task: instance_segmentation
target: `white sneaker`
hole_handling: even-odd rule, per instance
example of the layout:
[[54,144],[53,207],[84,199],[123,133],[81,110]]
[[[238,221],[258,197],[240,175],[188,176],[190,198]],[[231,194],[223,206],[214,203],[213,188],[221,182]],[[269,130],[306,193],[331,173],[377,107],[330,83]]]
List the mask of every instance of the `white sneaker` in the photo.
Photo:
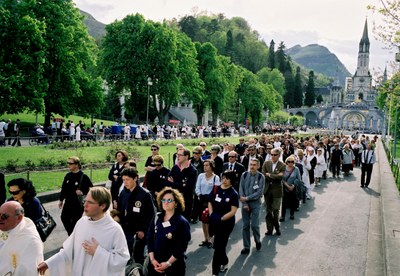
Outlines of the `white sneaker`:
[[221,265],[220,270],[221,272],[225,272],[227,269],[227,265]]

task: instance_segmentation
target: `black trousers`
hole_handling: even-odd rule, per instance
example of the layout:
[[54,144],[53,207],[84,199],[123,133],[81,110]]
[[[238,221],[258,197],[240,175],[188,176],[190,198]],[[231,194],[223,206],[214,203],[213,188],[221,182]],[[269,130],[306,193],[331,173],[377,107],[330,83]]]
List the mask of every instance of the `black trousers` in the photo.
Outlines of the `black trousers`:
[[370,164],[362,163],[361,170],[361,186],[365,186],[367,187],[370,183],[371,176],[373,167],[373,164]]
[[220,271],[220,265],[228,265],[229,260],[226,253],[226,249],[229,237],[234,227],[235,223],[235,219],[230,219],[226,221],[221,221],[221,225],[216,227],[214,237],[214,253],[212,261],[212,274],[218,275]]
[[331,161],[333,162],[331,162],[332,166],[332,172],[333,176],[337,175],[338,177],[340,170],[340,162]]
[[76,224],[78,220],[82,217],[83,211],[83,207],[81,208],[74,206],[76,208],[71,208],[69,204],[64,204],[64,206],[61,215],[61,220],[68,234],[69,237],[73,231]]

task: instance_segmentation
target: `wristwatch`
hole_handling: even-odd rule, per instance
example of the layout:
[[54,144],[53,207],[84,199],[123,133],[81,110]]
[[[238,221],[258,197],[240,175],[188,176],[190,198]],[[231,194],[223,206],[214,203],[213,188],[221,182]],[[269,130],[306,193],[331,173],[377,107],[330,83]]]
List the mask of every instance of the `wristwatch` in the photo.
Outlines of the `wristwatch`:
[[169,260],[167,260],[166,263],[170,268],[172,265],[171,261],[170,263]]

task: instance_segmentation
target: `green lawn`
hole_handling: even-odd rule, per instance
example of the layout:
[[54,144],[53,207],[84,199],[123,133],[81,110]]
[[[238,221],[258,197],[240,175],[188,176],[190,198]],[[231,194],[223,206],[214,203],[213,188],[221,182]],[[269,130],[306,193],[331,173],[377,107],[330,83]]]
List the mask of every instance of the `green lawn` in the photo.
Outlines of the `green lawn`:
[[[109,146],[103,146],[83,147],[75,149],[52,149],[48,146],[19,147],[15,148],[11,147],[0,148],[0,168],[6,168],[8,163],[15,163],[18,172],[18,167],[26,166],[28,163],[33,164],[37,167],[42,163],[50,163],[57,164],[59,168],[51,171],[39,171],[34,168],[30,171],[26,171],[18,173],[10,173],[6,174],[6,183],[12,179],[22,177],[31,179],[38,192],[42,192],[60,189],[64,177],[67,172],[67,168],[66,164],[68,156],[79,156],[84,164],[102,164],[103,168],[92,169],[84,166],[83,171],[90,176],[94,183],[106,181],[111,163],[106,162],[106,156],[110,149],[124,149],[127,147],[134,148],[139,157],[135,159],[140,175],[144,175],[144,165],[147,157],[151,155],[150,146],[153,142],[151,141],[140,142],[144,145],[138,145],[135,143],[122,143],[116,142]],[[157,141],[161,146],[160,153],[164,158],[166,167],[171,168],[173,164],[172,156],[176,151],[176,143],[183,143],[188,149],[192,150],[194,146],[198,144],[200,140],[196,139],[186,139],[188,140],[162,141]],[[230,141],[234,143],[238,143],[238,137],[228,138],[219,139],[220,143]],[[216,142],[218,139],[202,139],[210,145]]]

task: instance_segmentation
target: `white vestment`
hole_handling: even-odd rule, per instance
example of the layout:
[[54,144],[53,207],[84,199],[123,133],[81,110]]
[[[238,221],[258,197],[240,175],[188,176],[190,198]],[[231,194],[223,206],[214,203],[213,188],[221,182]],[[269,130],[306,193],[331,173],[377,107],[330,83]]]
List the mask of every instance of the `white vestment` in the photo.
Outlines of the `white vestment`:
[[7,273],[11,272],[11,275],[35,276],[39,275],[37,268],[38,264],[43,261],[43,242],[42,242],[34,224],[29,218],[24,217],[22,221],[13,229],[8,232],[4,232],[0,231],[0,275],[8,275]]
[[[125,274],[125,267],[130,257],[126,239],[122,229],[119,224],[112,219],[108,212],[102,219],[95,221],[91,221],[88,216],[83,216],[77,223],[72,234],[67,239],[63,244],[63,249],[58,253],[47,260],[46,261],[51,276],[65,276],[69,275],[92,276],[120,276]],[[95,238],[99,244],[93,256],[86,253],[82,245],[86,241],[92,242],[92,238]]]

